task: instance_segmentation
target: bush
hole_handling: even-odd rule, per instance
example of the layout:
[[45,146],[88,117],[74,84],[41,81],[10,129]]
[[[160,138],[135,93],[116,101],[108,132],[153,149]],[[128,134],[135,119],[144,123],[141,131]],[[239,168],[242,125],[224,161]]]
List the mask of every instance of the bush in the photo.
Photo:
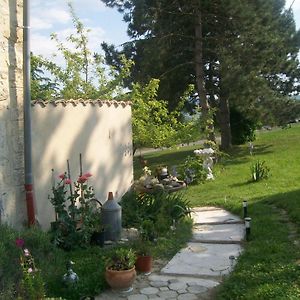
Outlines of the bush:
[[170,229],[174,222],[178,222],[186,216],[190,215],[191,210],[189,202],[185,200],[182,193],[176,192],[171,194],[163,191],[152,193],[154,194],[143,193],[139,193],[134,190],[129,190],[122,198],[120,203],[122,207],[123,223],[123,227],[134,227],[140,229],[144,226],[145,228],[145,221],[154,223],[153,233],[160,235],[166,234]]
[[258,159],[258,161],[254,163],[251,167],[251,173],[252,181],[257,182],[263,179],[264,179],[268,178],[270,169],[265,165],[265,161],[259,161]]
[[249,118],[243,113],[234,108],[230,108],[230,122],[232,138],[232,144],[235,145],[240,145],[255,140],[255,136],[256,122],[253,120]]
[[200,157],[192,156],[187,156],[183,164],[183,165],[180,166],[179,170],[180,178],[184,180],[190,184],[197,184],[205,181],[207,176],[207,172],[203,169],[203,161]]

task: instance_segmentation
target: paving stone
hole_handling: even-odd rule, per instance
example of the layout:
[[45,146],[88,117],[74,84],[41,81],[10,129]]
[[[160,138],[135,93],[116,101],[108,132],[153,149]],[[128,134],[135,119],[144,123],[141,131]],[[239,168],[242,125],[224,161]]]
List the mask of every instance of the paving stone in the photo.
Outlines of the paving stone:
[[221,225],[207,225],[195,226],[193,230],[193,240],[198,241],[215,241],[236,242],[240,242],[243,240],[245,233],[244,225],[240,224],[223,224]]
[[135,295],[131,295],[126,298],[129,300],[148,300],[148,297],[146,295],[136,294]]
[[179,282],[179,280],[177,279],[171,279],[168,281],[170,284]]
[[159,288],[161,292],[162,291],[168,291],[169,289],[169,287],[165,286],[166,287],[161,287]]
[[182,294],[177,297],[177,300],[197,300],[198,298],[195,294],[185,293],[187,294]]
[[179,294],[182,294],[187,293],[187,290],[185,289],[180,289],[182,290],[177,290],[178,295]]
[[162,298],[161,298],[156,295],[149,295],[148,298],[152,300],[162,300]]
[[242,220],[239,217],[232,214],[225,210],[221,209],[217,209],[215,210],[211,210],[195,211],[191,214],[193,219],[195,223],[228,223],[240,221]]
[[204,287],[211,288],[215,287],[220,284],[219,283],[217,280],[207,279],[198,278],[185,276],[165,275],[153,274],[151,274],[149,279],[153,280],[154,281],[166,281],[167,283],[171,280],[175,278],[178,280],[175,282],[185,282],[188,286],[197,285],[206,286]]
[[196,285],[192,286],[189,286],[187,289],[190,293],[197,294],[203,293],[207,291],[207,288],[202,286]]
[[160,287],[165,287],[169,284],[168,283],[167,281],[151,281],[150,284],[151,286],[159,288]]
[[172,283],[169,285],[169,289],[172,290],[178,291],[179,290],[185,289],[187,286],[187,284],[183,282],[175,282],[177,283]]
[[155,287],[147,287],[140,290],[141,294],[150,295],[151,295],[155,294],[159,292],[159,289]]
[[163,299],[168,299],[174,297],[176,298],[177,297],[177,293],[174,291],[162,291],[158,293],[158,296]]
[[218,244],[196,243],[188,243],[187,247],[176,254],[172,259],[161,271],[162,274],[191,275],[189,276],[214,276],[219,277],[229,273],[231,271],[231,267],[229,257],[232,255],[236,257],[238,256],[242,250],[241,245],[235,244]]

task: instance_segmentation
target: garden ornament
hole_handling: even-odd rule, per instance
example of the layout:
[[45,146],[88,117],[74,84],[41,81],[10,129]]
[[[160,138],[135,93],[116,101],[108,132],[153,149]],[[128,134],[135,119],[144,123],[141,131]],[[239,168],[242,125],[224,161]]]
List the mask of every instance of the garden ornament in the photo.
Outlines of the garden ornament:
[[67,271],[68,272],[63,275],[63,280],[65,284],[70,285],[77,283],[79,279],[78,275],[72,270],[71,266],[75,264],[74,263],[73,261],[68,261],[68,263],[66,265]]

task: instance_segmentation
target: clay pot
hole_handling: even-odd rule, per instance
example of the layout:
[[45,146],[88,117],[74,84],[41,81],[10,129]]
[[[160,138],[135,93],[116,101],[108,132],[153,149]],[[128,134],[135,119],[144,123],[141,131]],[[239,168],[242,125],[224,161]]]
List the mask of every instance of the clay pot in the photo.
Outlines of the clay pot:
[[133,269],[125,270],[112,270],[108,268],[106,268],[105,277],[106,280],[109,285],[112,289],[119,290],[128,290],[132,289],[132,285],[135,279],[136,275],[135,267],[131,268]]
[[152,262],[153,260],[152,256],[138,256],[135,264],[137,272],[138,271],[144,273],[150,273],[152,268]]

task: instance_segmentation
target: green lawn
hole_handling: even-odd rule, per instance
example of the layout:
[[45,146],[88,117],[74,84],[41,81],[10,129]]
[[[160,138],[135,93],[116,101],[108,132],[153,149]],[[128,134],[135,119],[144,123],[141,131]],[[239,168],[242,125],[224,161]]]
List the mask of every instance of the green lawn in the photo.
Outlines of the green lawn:
[[[226,278],[224,284],[218,292],[217,299],[300,299],[300,268],[298,262],[300,257],[299,248],[289,236],[289,225],[287,218],[299,228],[300,224],[300,125],[294,125],[291,129],[275,129],[271,131],[257,133],[257,139],[254,143],[254,156],[249,155],[248,145],[236,147],[232,150],[229,157],[220,161],[214,168],[215,180],[195,186],[189,186],[185,192],[186,196],[194,206],[214,205],[225,208],[238,215],[242,216],[242,202],[245,198],[249,204],[249,213],[252,218],[252,225],[251,240],[245,244],[245,250],[239,260],[236,268],[230,277]],[[144,155],[150,167],[161,164],[171,165],[179,165],[187,155],[193,155],[192,152],[197,146],[157,152]],[[265,161],[270,170],[271,175],[268,179],[255,183],[250,183],[250,166],[259,159]],[[287,213],[286,217],[278,208],[284,209]],[[141,172],[135,163],[137,174]]]

